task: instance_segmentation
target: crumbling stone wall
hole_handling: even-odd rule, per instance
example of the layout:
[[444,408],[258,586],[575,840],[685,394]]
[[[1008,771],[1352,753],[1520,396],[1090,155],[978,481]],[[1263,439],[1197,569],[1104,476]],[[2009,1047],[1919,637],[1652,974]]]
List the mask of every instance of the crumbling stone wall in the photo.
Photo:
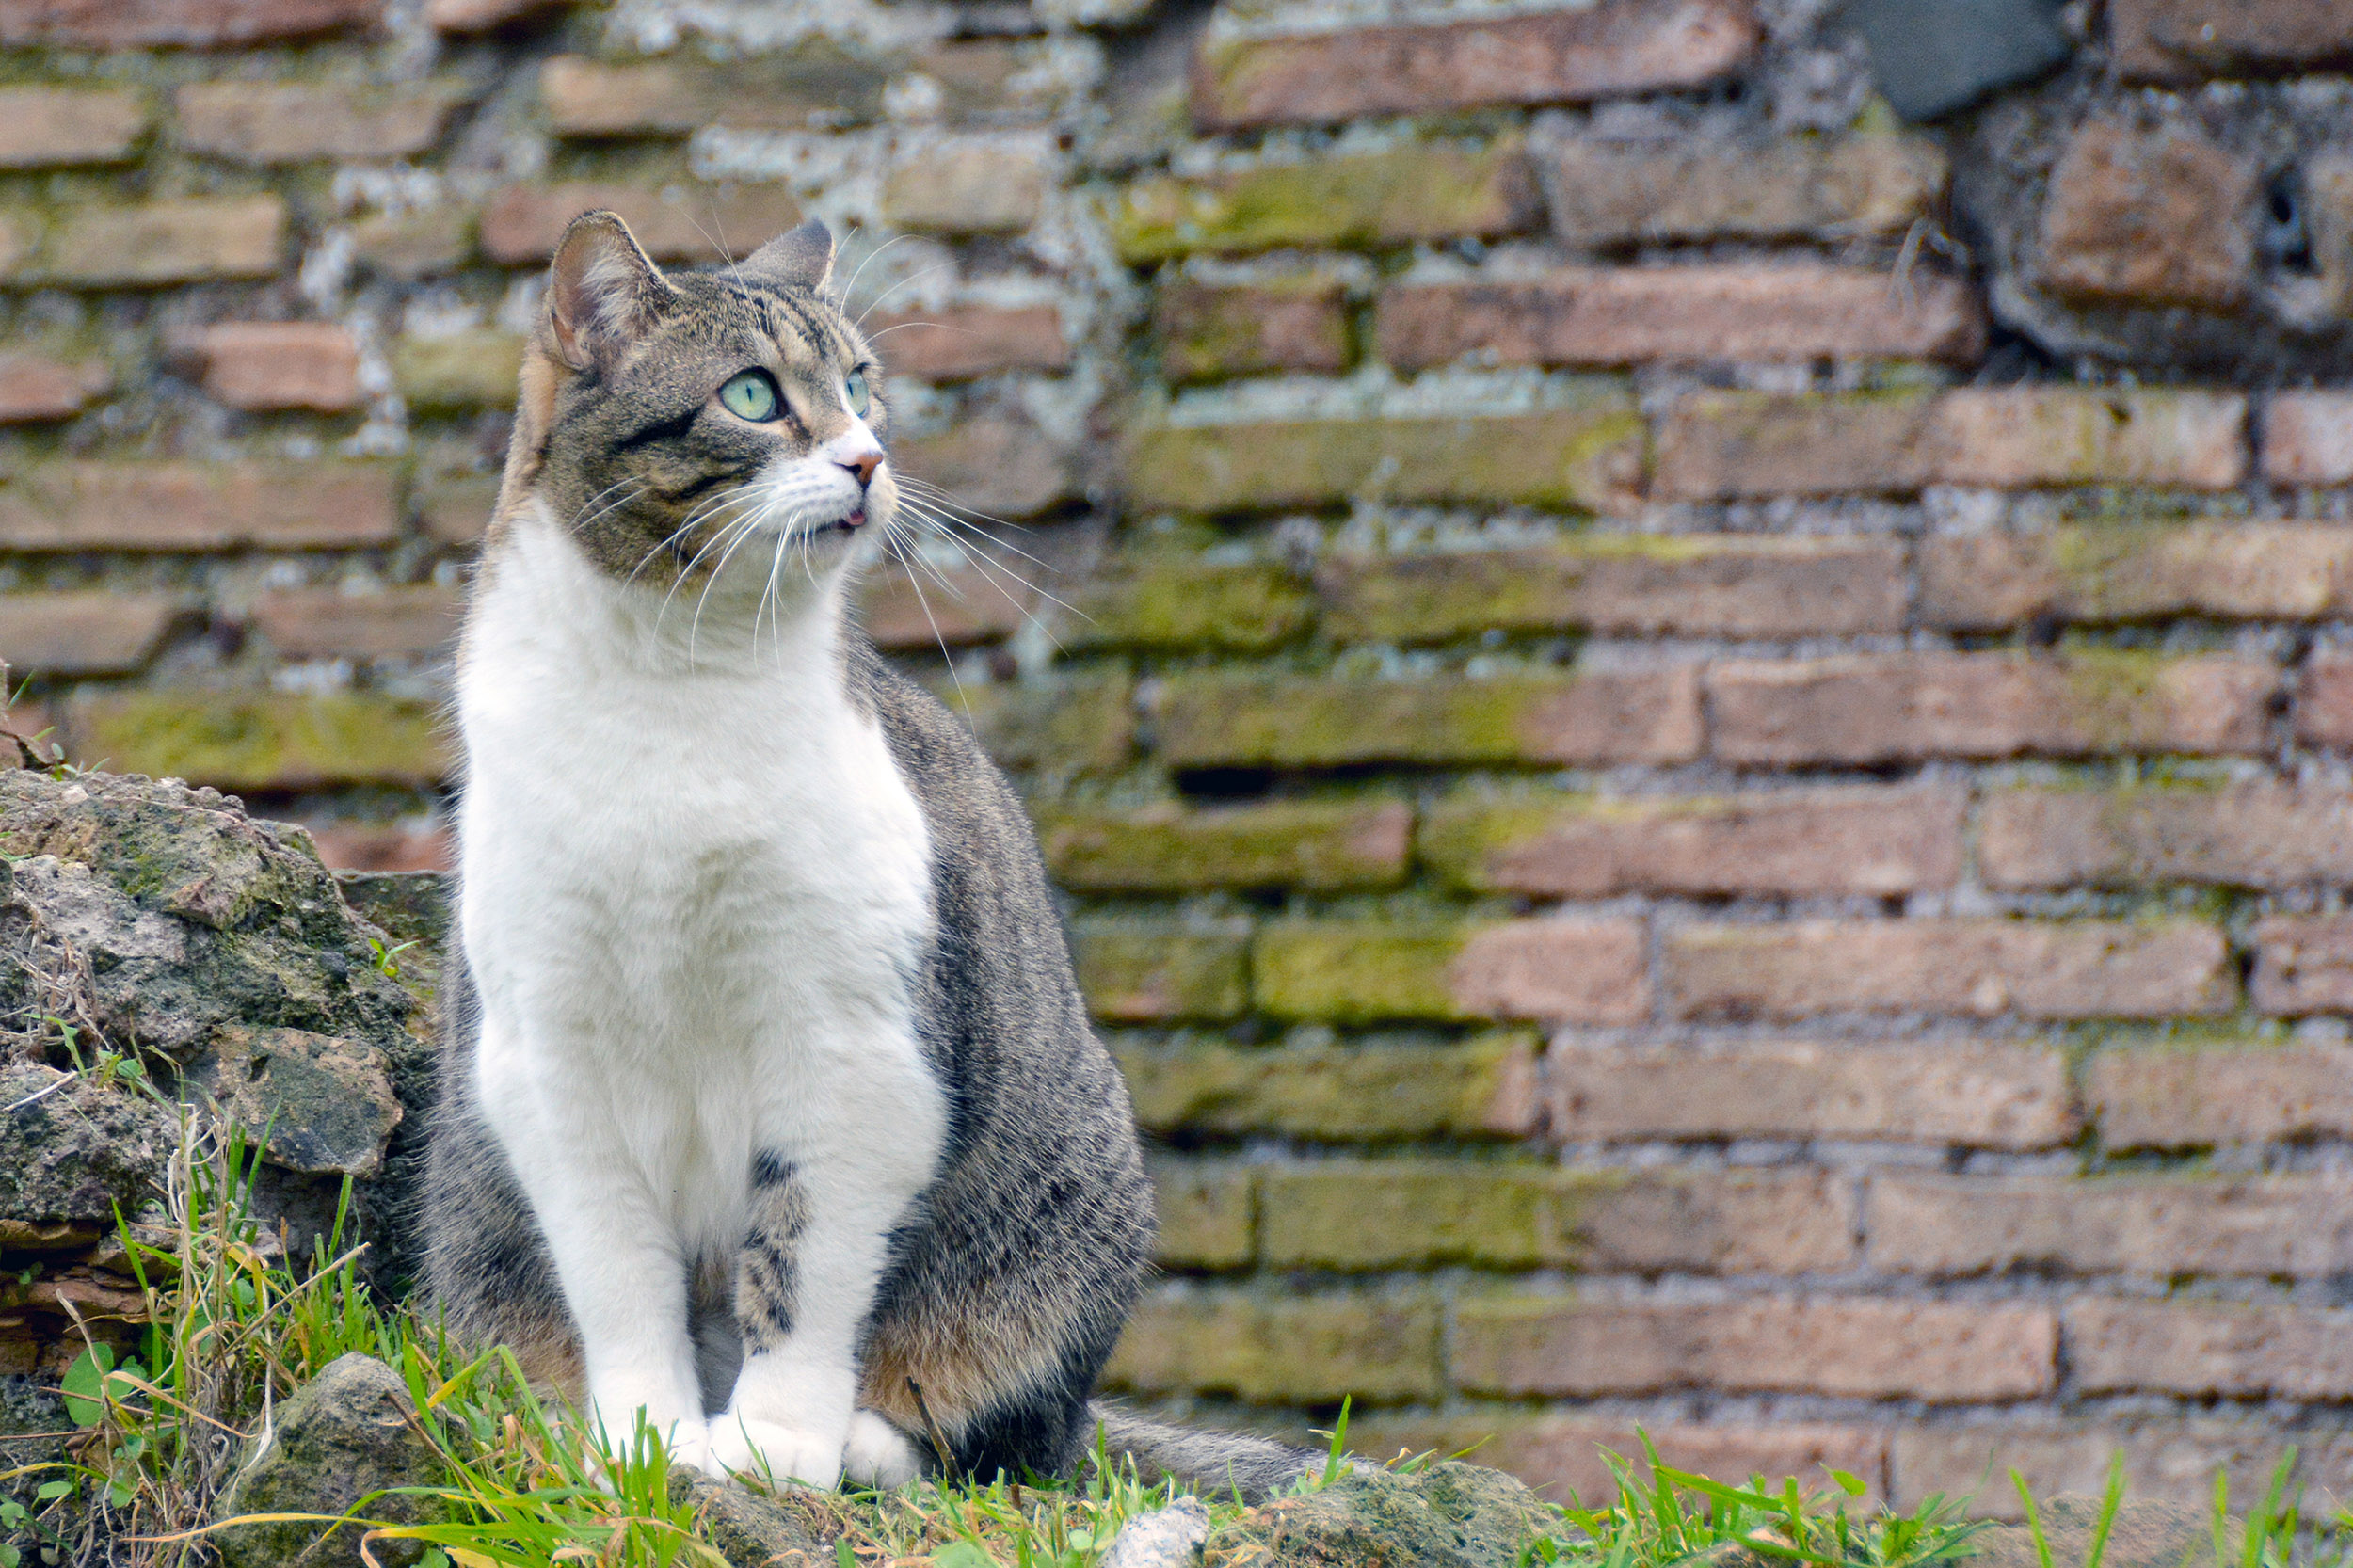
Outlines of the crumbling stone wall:
[[[1883,47],[1926,12],[1791,0],[615,0],[607,7],[486,0],[0,0],[0,652],[33,684],[16,714],[82,760],[240,791],[349,868],[438,865],[449,617],[488,506],[518,347],[552,236],[584,204],[620,209],[664,263],[712,263],[808,212],[835,221],[905,412],[901,466],[1022,530],[980,564],[944,544],[866,601],[874,632],[962,704],[1031,799],[1070,907],[1088,991],[1163,1151],[1166,1271],[1114,1364],[1118,1382],[1211,1419],[1301,1424],[1353,1394],[1368,1444],[1465,1442],[1531,1480],[1597,1487],[1596,1438],[1723,1473],[1841,1465],[1897,1497],[1974,1488],[1991,1450],[2044,1487],[2093,1484],[2120,1444],[2141,1487],[2198,1495],[2217,1463],[2248,1474],[2293,1440],[2323,1486],[2353,1480],[2353,391],[2346,391],[2353,220],[2353,11],[2326,0],[2020,2],[2041,31],[1986,77],[1965,49],[1925,88]],[[1930,124],[1890,108],[1983,90]]]

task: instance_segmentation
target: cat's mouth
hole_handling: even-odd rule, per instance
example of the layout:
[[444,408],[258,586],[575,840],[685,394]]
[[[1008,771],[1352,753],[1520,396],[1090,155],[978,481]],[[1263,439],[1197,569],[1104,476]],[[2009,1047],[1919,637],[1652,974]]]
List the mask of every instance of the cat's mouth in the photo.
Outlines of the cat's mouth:
[[859,508],[831,521],[813,527],[808,531],[811,536],[821,536],[838,534],[846,535],[854,532],[867,521],[865,509]]

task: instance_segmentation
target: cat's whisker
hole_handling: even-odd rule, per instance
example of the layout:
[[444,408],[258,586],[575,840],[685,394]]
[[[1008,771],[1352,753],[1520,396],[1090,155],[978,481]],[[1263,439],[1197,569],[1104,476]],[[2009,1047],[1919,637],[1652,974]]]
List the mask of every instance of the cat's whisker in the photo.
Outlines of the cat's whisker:
[[845,302],[864,270],[877,260],[893,246],[913,239],[912,235],[902,234],[891,238],[867,255],[858,264],[847,281],[842,284],[840,298]]
[[943,263],[902,280],[875,297],[855,320],[854,324],[862,330],[864,320],[892,294],[936,272],[951,269],[953,264]]
[[[918,508],[910,508],[917,516],[935,528],[936,536],[958,550],[960,555],[1011,600],[1021,604],[1021,597],[1004,586],[1007,580],[1036,598],[1045,600],[1091,624],[1093,618],[1042,586],[987,555],[986,552],[938,526],[938,520]],[[1053,636],[1050,629],[1031,609],[1023,608],[1024,617],[1044,631],[1059,648],[1061,641]],[[1017,551],[1046,570],[1053,569],[1045,563]],[[977,536],[987,543],[995,543],[984,536]]]

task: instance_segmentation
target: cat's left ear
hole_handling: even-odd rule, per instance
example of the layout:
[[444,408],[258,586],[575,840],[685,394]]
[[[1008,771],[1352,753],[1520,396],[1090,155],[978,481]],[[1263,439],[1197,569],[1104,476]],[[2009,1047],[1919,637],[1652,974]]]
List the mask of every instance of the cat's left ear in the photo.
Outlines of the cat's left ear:
[[743,271],[756,274],[772,282],[821,292],[830,279],[834,255],[834,240],[827,226],[821,220],[813,218],[767,242],[742,263]]
[[585,370],[643,332],[674,291],[615,213],[599,210],[578,216],[566,230],[552,264],[548,300],[548,320],[557,355],[575,370]]

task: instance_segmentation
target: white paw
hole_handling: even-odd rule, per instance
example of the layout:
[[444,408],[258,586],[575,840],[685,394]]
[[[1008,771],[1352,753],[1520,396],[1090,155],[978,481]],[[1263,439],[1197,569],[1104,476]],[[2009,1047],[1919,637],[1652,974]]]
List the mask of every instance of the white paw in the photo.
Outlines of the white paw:
[[920,1454],[910,1441],[875,1412],[861,1408],[852,1416],[843,1467],[851,1480],[878,1489],[895,1488],[918,1480],[922,1471]]
[[832,1489],[842,1473],[844,1443],[841,1433],[820,1434],[776,1423],[743,1417],[730,1411],[710,1418],[707,1450],[700,1465],[708,1474],[724,1479],[728,1473],[743,1472],[781,1480],[794,1480],[821,1489]]

